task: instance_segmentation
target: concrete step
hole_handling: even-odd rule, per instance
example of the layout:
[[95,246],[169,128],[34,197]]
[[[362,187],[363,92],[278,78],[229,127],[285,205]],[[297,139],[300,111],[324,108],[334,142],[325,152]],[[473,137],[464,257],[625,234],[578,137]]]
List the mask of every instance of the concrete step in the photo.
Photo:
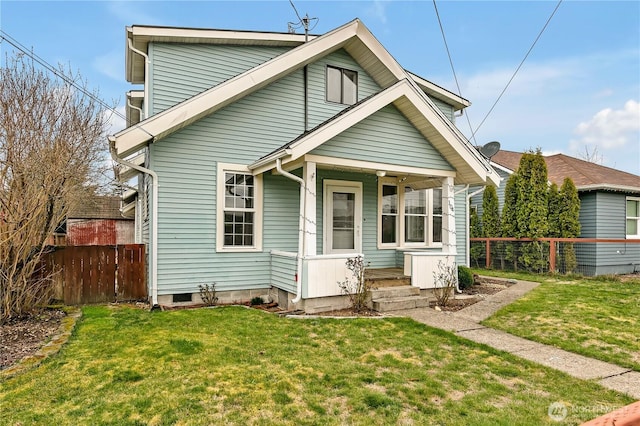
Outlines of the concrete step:
[[420,288],[411,286],[404,285],[406,286],[389,287],[385,287],[376,289],[371,291],[371,296],[374,301],[379,299],[392,298],[414,296],[420,296]]
[[407,296],[403,297],[398,297],[379,299],[372,302],[374,310],[378,312],[386,312],[400,310],[420,308],[429,306],[429,297],[425,296]]
[[372,288],[398,287],[399,286],[407,286],[411,284],[411,277],[399,277],[397,278],[366,278],[365,281],[369,283]]

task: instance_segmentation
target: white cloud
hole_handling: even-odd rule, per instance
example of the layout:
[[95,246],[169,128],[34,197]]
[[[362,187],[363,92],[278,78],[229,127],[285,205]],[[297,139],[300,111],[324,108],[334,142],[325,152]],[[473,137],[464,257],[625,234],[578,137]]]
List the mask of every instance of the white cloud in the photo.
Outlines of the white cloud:
[[374,0],[371,6],[367,9],[366,13],[370,16],[379,20],[381,23],[386,24],[387,22],[386,10],[387,2],[379,0]]
[[113,50],[113,51],[97,57],[93,61],[92,66],[101,73],[111,78],[120,82],[124,79],[124,56],[120,50]]
[[603,150],[609,150],[624,147],[632,141],[640,142],[640,103],[634,100],[630,100],[625,103],[623,108],[615,110],[611,108],[607,108],[598,112],[588,121],[579,123],[574,130],[574,134],[578,135],[578,139],[572,140],[570,144],[572,150],[577,150],[584,146],[588,146],[597,147]]
[[125,106],[123,105],[117,107],[115,111],[105,111],[104,115],[106,119],[105,133],[108,135],[112,135],[122,130],[126,127],[126,121],[124,117],[125,115]]

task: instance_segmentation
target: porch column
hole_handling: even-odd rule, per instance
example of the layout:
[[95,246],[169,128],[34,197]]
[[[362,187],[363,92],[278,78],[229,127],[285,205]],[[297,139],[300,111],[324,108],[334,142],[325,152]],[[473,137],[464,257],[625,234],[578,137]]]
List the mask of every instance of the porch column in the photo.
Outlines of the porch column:
[[316,193],[316,162],[305,162],[303,168],[303,178],[305,182],[305,188],[306,188],[304,213],[305,215],[305,229],[304,244],[305,250],[304,255],[316,255],[317,236],[316,207],[317,198]]
[[454,201],[454,181],[452,177],[445,177],[442,182],[442,240],[443,252],[454,255],[457,255],[456,242],[455,204]]

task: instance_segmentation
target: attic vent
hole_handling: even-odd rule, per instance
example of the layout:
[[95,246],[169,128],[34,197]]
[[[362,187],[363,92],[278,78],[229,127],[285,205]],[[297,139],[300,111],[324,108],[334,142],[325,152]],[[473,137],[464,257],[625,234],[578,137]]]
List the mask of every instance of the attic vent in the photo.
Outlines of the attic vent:
[[173,303],[184,302],[192,302],[192,293],[181,293],[177,294],[173,294]]

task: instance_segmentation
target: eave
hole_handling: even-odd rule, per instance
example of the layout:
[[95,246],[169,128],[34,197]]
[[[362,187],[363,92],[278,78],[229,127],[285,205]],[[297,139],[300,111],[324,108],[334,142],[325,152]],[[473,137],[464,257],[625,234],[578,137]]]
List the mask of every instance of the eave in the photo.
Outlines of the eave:
[[407,72],[418,85],[423,90],[429,95],[446,103],[454,107],[455,112],[461,110],[471,105],[470,101],[419,76],[408,71]]

